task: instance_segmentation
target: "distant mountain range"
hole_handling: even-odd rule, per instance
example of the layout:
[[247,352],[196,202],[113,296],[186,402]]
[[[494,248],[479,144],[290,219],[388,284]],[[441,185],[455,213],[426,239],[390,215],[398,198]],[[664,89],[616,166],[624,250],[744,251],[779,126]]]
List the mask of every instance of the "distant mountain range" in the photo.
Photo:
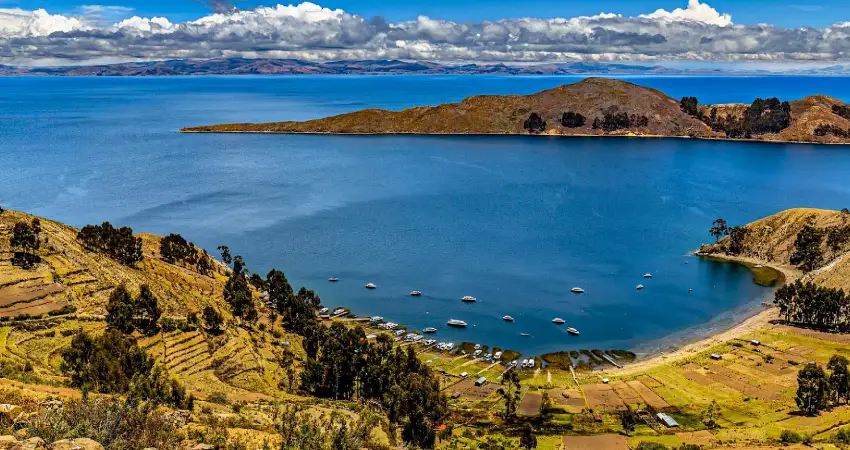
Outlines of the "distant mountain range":
[[[525,65],[487,64],[471,64],[455,65],[421,61],[379,60],[315,62],[292,59],[232,59],[151,61],[104,65],[49,67],[17,67],[0,65],[0,76],[170,76],[193,75],[312,75],[324,75],[409,74],[490,74],[513,75],[628,74],[690,74],[731,73],[720,69],[697,69],[681,70],[657,66],[592,63],[572,63]],[[734,71],[733,73],[771,73],[764,71]],[[829,73],[836,73],[843,66],[834,66]]]

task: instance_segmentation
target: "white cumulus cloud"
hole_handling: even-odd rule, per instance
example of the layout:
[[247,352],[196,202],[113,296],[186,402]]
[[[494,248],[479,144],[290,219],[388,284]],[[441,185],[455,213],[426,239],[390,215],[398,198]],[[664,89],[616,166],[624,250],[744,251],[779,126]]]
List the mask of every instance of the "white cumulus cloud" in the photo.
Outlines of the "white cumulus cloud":
[[[0,64],[83,64],[94,61],[132,61],[178,58],[296,58],[314,60],[363,59],[426,59],[447,62],[561,62],[584,61],[843,61],[850,58],[850,28],[846,22],[819,28],[784,28],[767,24],[747,25],[733,24],[732,17],[699,0],[689,0],[686,8],[660,10],[632,17],[612,13],[562,18],[525,18],[461,22],[423,16],[391,23],[380,17],[368,18],[339,9],[331,9],[309,2],[292,5],[263,6],[239,11],[220,1],[217,12],[191,21],[175,22],[165,17],[129,17],[131,10],[89,4],[78,17],[52,15],[43,10],[0,9]],[[90,19],[107,13],[118,16],[109,21]]]

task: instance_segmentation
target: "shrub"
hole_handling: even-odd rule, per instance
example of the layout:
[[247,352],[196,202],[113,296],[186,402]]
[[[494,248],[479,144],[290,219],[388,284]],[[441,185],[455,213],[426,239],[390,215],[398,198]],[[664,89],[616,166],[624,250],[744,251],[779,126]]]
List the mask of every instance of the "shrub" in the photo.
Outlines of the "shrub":
[[222,392],[215,392],[211,394],[210,394],[208,398],[208,401],[215,403],[223,404],[227,404],[228,400],[226,394]]
[[667,450],[668,448],[664,445],[656,442],[646,441],[641,441],[636,448],[636,450]]
[[538,134],[546,130],[546,123],[538,114],[533,112],[530,115],[528,119],[524,122],[523,126],[529,133],[534,134]]
[[850,429],[844,428],[838,430],[832,438],[833,442],[843,444],[850,444]]
[[780,436],[780,442],[788,444],[793,444],[802,442],[804,438],[801,434],[790,430],[784,430]]
[[103,222],[103,225],[88,225],[82,228],[78,234],[77,238],[88,250],[106,254],[122,264],[129,266],[133,266],[142,260],[142,242],[141,238],[134,237],[132,229],[128,227],[115,228],[108,222]]

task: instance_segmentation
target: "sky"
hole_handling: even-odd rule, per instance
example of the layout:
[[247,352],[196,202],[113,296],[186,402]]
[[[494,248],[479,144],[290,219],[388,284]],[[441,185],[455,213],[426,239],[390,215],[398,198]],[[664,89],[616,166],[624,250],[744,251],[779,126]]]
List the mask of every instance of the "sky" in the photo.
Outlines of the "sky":
[[260,57],[318,60],[363,59],[402,59],[439,61],[446,63],[523,63],[606,62],[678,65],[826,65],[850,63],[850,0],[615,0],[580,1],[519,0],[431,0],[415,2],[398,0],[323,0],[293,4],[259,0],[113,0],[101,4],[93,0],[0,0],[0,64],[37,66],[52,65],[74,65],[183,58]]

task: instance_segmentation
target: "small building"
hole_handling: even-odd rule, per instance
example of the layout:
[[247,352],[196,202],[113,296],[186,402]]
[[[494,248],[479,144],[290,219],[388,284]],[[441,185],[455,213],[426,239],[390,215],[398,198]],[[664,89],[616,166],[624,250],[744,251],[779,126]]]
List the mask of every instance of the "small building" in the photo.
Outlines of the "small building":
[[463,378],[466,378],[468,375],[468,373],[466,372],[462,372],[459,376]]
[[486,377],[482,377],[478,379],[474,382],[475,387],[476,386],[482,386],[487,383],[487,379]]
[[460,398],[461,394],[460,392],[454,392],[451,397],[454,399]]
[[721,355],[717,354],[711,354],[710,357],[711,359],[716,360],[720,360],[722,359]]
[[749,341],[753,346],[758,346],[760,345],[760,341],[754,339]]
[[669,428],[678,427],[679,427],[679,424],[670,416],[664,413],[658,412],[656,416],[660,422]]

